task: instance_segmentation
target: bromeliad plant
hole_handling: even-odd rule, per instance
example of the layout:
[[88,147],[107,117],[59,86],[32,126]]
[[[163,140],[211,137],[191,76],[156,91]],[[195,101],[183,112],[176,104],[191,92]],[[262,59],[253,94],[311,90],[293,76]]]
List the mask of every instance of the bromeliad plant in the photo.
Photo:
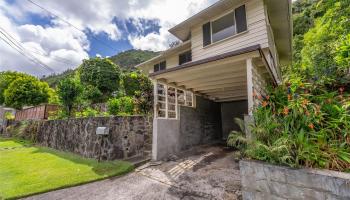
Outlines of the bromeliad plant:
[[251,125],[252,139],[242,139],[241,135],[232,132],[228,140],[228,145],[241,148],[246,156],[254,159],[266,161],[271,163],[287,165],[293,167],[299,167],[303,166],[308,167],[324,168],[342,171],[349,171],[350,167],[350,96],[345,91],[345,87],[339,87],[338,90],[330,92],[325,86],[298,81],[293,83],[288,83],[273,89],[269,92],[269,96],[263,97],[263,102],[255,109],[254,116],[254,124]]

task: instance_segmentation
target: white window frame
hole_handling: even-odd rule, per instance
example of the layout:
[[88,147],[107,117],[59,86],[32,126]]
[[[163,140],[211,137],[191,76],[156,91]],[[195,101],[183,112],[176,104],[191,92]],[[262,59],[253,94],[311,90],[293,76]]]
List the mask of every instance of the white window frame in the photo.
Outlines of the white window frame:
[[[231,11],[219,16],[219,17],[216,18],[210,21],[210,25],[211,37],[211,44],[216,44],[214,43],[220,42],[224,40],[232,37],[236,35],[237,35],[237,26],[235,13],[235,9],[231,10]],[[214,42],[213,39],[213,22],[214,22],[223,17],[231,13],[232,13],[233,13],[234,17],[234,23],[235,29],[235,33],[232,35],[222,39]]]
[[[194,99],[195,94],[191,91],[185,90],[181,88],[175,87],[177,86],[168,85],[165,83],[154,81],[154,114],[155,118],[160,119],[178,120],[179,118],[178,108],[179,106],[183,106],[195,108],[195,101],[194,103],[195,97]],[[176,117],[174,118],[169,118],[168,112],[169,112],[168,92],[168,88],[170,87],[175,89],[175,113]],[[157,111],[158,100],[158,96],[160,96],[158,93],[158,85],[160,85],[164,86],[165,94],[165,109],[161,109],[159,107]],[[180,90],[184,92],[184,96],[185,104],[183,105],[179,105],[178,102],[178,98],[177,94],[178,90]],[[186,95],[187,92],[190,92],[191,96],[192,106],[188,106],[187,104],[187,100]],[[159,117],[158,112],[160,110],[165,111],[165,117]]]
[[[160,119],[166,119],[167,117],[167,89],[166,85],[158,82],[154,82],[154,116],[155,116]],[[165,109],[160,109],[160,107],[157,111],[158,100],[159,102],[158,98],[160,95],[158,93],[158,84],[162,85],[164,86],[165,94],[165,100],[164,105],[165,103]],[[165,111],[165,117],[159,117],[158,115],[158,111],[160,110]]]
[[[160,70],[160,63],[165,62],[165,69],[163,70],[166,70],[167,68],[167,63],[165,58],[164,60],[162,60],[153,64],[153,72],[155,72],[164,71],[162,70]],[[154,70],[154,66],[158,64],[159,66],[159,70],[157,71]]]
[[[210,20],[210,29],[211,43],[208,45],[204,47],[204,48],[212,45],[229,39],[237,36],[247,32],[248,30],[248,23],[247,8],[245,3],[244,3],[234,7],[231,11],[231,9],[223,14]],[[213,37],[212,39],[213,34],[212,29],[213,26],[212,25],[213,21],[215,21],[232,12],[234,13],[235,31],[236,33],[230,36],[220,40],[213,42]],[[239,33],[237,33],[237,23],[236,19],[235,10],[241,6],[242,6],[245,5],[246,19],[247,26],[247,30]]]

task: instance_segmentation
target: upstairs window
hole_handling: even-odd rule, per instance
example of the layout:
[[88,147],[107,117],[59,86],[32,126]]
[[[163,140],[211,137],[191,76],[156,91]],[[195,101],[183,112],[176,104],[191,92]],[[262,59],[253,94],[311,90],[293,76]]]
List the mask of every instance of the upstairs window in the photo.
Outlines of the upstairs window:
[[166,68],[166,61],[163,61],[154,65],[154,72],[161,71],[161,70],[165,70]]
[[236,34],[236,29],[235,25],[234,12],[232,12],[212,22],[212,41],[213,43],[224,39],[233,35]]
[[186,51],[188,52],[185,52],[181,54],[179,54],[179,65],[183,65],[181,64],[186,63],[192,61],[192,55],[191,51]]
[[202,29],[203,31],[203,46],[206,46],[212,43],[214,43],[239,33],[243,32],[247,30],[247,26],[246,15],[245,5],[242,5],[231,12],[213,21],[207,23],[203,25]]

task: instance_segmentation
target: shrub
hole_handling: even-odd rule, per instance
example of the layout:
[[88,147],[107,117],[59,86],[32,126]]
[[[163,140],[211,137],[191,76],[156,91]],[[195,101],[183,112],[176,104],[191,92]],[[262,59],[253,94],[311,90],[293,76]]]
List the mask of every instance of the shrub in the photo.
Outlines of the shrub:
[[126,96],[124,97],[123,97],[111,99],[107,102],[107,108],[109,113],[113,115],[130,115],[134,113],[134,109],[135,107],[134,103],[133,98]]
[[65,119],[69,118],[67,111],[61,109],[57,109],[59,110],[49,112],[49,116],[48,119],[51,120],[61,119]]
[[40,121],[19,121],[21,122],[17,122],[7,127],[6,131],[11,135],[11,137],[19,138],[29,140],[33,142],[36,142],[38,129],[40,125]]
[[76,112],[75,115],[75,117],[94,117],[99,116],[99,112],[96,110],[92,108],[89,107],[80,112]]
[[142,113],[146,114],[150,112],[152,110],[153,106],[153,87],[152,83],[149,78],[140,72],[132,72],[125,74],[123,78],[123,82],[126,95],[131,96],[133,96],[135,100],[135,106],[137,110],[138,113]]
[[349,109],[350,103],[349,94],[345,93],[345,88],[341,87],[338,90],[330,91],[322,85],[316,84],[297,82],[299,83],[288,83],[272,90],[269,95],[264,98],[262,103],[256,109],[254,113],[254,123],[250,128],[254,139],[240,138],[238,133],[233,133],[229,136],[228,145],[237,147],[241,149],[247,157],[268,162],[296,167],[304,166],[308,167],[325,168],[335,170],[344,171],[350,168],[350,116]]
[[15,119],[15,115],[11,112],[5,112],[5,119],[10,120],[14,120]]

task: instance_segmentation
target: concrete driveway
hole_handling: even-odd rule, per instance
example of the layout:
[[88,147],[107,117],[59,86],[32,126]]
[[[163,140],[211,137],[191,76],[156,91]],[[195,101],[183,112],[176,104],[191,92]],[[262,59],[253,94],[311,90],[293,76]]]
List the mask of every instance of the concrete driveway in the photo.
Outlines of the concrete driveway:
[[28,200],[125,200],[171,200],[184,199],[188,200],[207,199],[224,199],[230,200],[241,199],[240,182],[239,168],[238,163],[234,161],[232,154],[221,147],[216,146],[201,146],[184,153],[178,159],[173,157],[174,161],[163,162],[161,165],[152,166],[144,165],[131,173],[121,177],[117,177],[80,186],[64,189],[26,198]]

